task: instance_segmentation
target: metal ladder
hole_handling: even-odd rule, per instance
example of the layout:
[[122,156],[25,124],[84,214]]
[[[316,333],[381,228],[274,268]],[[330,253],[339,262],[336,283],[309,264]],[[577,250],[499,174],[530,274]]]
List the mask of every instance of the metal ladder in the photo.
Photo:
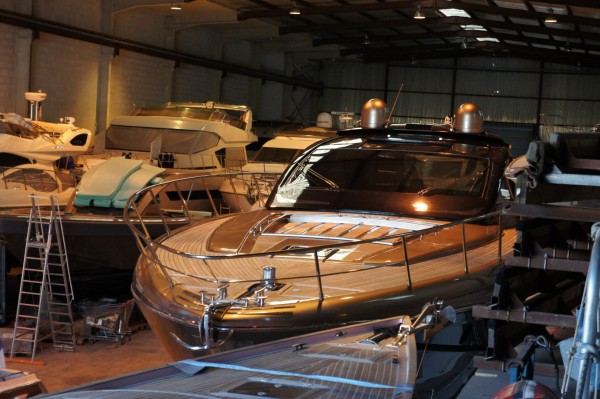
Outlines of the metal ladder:
[[[50,197],[49,213],[43,212],[39,203],[42,199],[45,203],[49,198],[31,195],[32,205],[29,218],[18,301],[10,359],[18,353],[29,354],[32,362],[39,342],[51,336],[55,350],[73,351],[75,346],[72,308],[73,294],[59,206],[54,196]],[[50,324],[50,334],[41,335],[42,328]],[[47,319],[43,312],[47,310]]]

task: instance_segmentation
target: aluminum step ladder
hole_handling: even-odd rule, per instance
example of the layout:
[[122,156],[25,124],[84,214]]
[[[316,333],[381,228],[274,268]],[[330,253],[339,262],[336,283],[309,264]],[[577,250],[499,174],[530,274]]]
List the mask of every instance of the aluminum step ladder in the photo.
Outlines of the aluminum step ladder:
[[[43,197],[31,195],[32,206],[29,217],[18,303],[10,355],[10,360],[18,354],[28,354],[33,363],[38,343],[52,336],[54,349],[74,352],[75,344],[72,305],[74,299],[59,207],[56,197]],[[43,210],[39,202],[48,203],[48,210]]]

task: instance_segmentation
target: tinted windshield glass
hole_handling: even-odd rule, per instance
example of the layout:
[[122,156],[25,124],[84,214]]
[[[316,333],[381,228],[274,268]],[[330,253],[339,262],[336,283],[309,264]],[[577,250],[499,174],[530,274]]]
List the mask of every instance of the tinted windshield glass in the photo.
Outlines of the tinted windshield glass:
[[[484,194],[490,161],[480,156],[457,154],[447,150],[447,146],[420,146],[415,145],[391,146],[363,145],[360,139],[339,141],[321,146],[299,162],[280,184],[272,205],[279,207],[288,207],[330,209],[400,213],[414,213],[418,202],[429,211],[439,214],[461,213],[467,203],[464,199],[479,200]],[[440,201],[440,197],[444,197],[446,201]]]

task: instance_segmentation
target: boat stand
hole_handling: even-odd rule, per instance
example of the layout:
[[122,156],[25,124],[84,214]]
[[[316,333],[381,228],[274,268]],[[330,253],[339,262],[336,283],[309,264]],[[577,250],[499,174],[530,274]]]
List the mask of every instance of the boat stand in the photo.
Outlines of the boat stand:
[[[507,256],[505,266],[499,269],[490,306],[474,306],[473,315],[487,320],[488,332],[488,346],[486,354],[475,358],[476,368],[511,371],[511,381],[534,378],[534,366],[536,376],[551,376],[557,373],[557,381],[563,377],[562,387],[557,383],[556,391],[563,396],[576,384],[576,398],[588,398],[592,358],[598,361],[596,339],[599,335],[596,326],[600,285],[600,249],[597,237],[600,208],[593,199],[600,198],[600,165],[597,154],[590,154],[590,149],[595,149],[600,139],[596,133],[552,133],[549,142],[532,142],[527,154],[528,168],[517,176],[515,201],[506,207],[505,214],[516,218],[517,238],[512,255]],[[559,364],[538,362],[535,356],[535,347],[542,336],[550,340],[547,348],[552,355],[553,342],[573,342],[571,353],[578,353],[573,360]],[[582,324],[577,321],[574,309],[586,303]],[[579,365],[577,372],[571,372],[571,364]],[[585,335],[576,336],[580,325]]]

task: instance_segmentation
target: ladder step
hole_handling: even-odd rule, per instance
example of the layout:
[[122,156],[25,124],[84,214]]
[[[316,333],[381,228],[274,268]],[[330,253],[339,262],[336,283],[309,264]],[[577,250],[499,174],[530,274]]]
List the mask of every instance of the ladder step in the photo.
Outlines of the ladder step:
[[23,282],[30,283],[36,283],[40,285],[43,284],[40,281],[28,279],[22,279]]
[[41,306],[37,303],[32,303],[24,302],[19,305],[26,306],[32,308],[38,308]]
[[14,338],[13,341],[26,342],[35,342],[35,340],[33,339],[18,338]]
[[29,319],[38,319],[36,318],[38,317],[29,315],[21,314],[20,315],[16,315],[17,320],[18,319],[20,318]]
[[43,271],[43,265],[40,265],[40,267],[35,267],[27,266],[22,269],[25,271],[29,271],[33,272],[42,273]]
[[29,248],[46,248],[47,244],[45,242],[37,241],[31,241],[26,243],[26,247]]
[[40,257],[34,257],[30,256],[25,258],[27,260],[44,261],[45,259],[46,258]]
[[[35,331],[36,331],[36,328],[32,327],[26,327],[19,326],[15,327],[15,330],[25,330],[26,332]],[[15,339],[17,339],[16,337]]]
[[42,294],[38,292],[23,291],[22,294],[33,295],[38,295],[38,296]]

